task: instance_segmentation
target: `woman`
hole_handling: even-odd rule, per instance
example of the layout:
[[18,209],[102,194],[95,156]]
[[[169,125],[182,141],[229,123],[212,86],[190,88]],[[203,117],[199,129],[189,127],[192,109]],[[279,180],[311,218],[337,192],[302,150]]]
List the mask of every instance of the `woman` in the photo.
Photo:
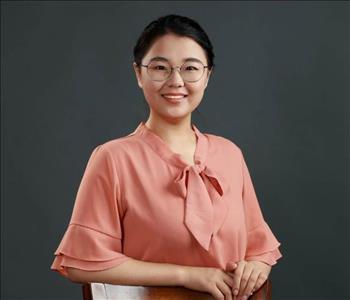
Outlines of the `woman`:
[[151,111],[146,122],[141,121],[135,131],[126,136],[111,140],[95,148],[90,157],[76,197],[76,201],[68,228],[55,254],[55,259],[51,267],[74,282],[98,282],[129,285],[175,285],[210,293],[217,299],[234,299],[245,299],[261,286],[268,277],[272,267],[282,255],[278,249],[280,245],[263,218],[243,154],[237,145],[224,137],[201,132],[191,121],[191,114],[201,102],[214,66],[213,48],[208,37],[198,23],[191,19],[176,15],[167,15],[150,23],[141,34],[134,49],[134,68],[138,84],[142,90]]

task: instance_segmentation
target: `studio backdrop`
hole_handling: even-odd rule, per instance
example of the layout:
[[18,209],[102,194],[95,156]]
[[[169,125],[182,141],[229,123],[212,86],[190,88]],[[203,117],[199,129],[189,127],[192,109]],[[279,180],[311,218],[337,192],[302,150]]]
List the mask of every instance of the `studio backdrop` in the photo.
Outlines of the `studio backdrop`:
[[119,1],[1,1],[1,296],[3,300],[82,299],[81,287],[50,270],[55,251],[69,222],[77,190],[90,154],[95,146],[130,133],[149,112],[132,68],[133,48],[142,29],[153,19],[171,13],[188,16],[198,21],[208,34],[214,46],[216,68],[212,75],[203,100],[192,120],[201,131],[224,136],[238,145],[245,155],[263,214],[281,245],[280,249],[283,256],[273,268],[270,277],[273,284],[273,299],[317,299],[340,300],[350,299],[349,194],[350,170],[349,147],[349,52],[349,3],[333,1],[288,2],[284,1],[253,2],[205,1]]

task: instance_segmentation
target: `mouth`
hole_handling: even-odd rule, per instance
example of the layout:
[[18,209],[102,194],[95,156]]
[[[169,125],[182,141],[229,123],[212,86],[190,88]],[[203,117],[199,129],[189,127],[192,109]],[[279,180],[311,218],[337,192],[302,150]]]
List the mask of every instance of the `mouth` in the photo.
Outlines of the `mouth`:
[[181,94],[177,95],[172,95],[162,94],[161,96],[166,100],[171,103],[180,103],[185,99],[186,99],[188,95]]

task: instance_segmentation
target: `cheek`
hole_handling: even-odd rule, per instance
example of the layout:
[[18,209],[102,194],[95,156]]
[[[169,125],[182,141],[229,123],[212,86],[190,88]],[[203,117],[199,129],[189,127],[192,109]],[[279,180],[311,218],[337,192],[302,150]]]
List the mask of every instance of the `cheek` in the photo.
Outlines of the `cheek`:
[[204,92],[203,88],[201,86],[197,85],[198,86],[192,86],[192,87],[187,89],[188,93],[189,93],[189,97],[190,101],[192,104],[196,104],[196,103],[200,102],[203,96]]
[[152,82],[145,82],[143,86],[143,91],[145,95],[153,96],[153,98],[155,94],[159,94],[160,93],[159,91],[161,87],[159,84]]
[[204,80],[202,81],[190,84],[189,83],[186,87],[189,93],[195,94],[199,94],[199,95],[204,93],[205,87],[205,82]]
[[145,84],[143,88],[143,91],[145,99],[149,105],[153,107],[159,105],[159,101],[161,100],[161,95],[160,97],[161,91],[160,93],[161,86],[158,85],[153,83],[149,83],[151,84]]
[[157,93],[161,94],[161,92],[164,88],[164,83],[160,82],[150,82],[149,85],[149,89],[155,93]]

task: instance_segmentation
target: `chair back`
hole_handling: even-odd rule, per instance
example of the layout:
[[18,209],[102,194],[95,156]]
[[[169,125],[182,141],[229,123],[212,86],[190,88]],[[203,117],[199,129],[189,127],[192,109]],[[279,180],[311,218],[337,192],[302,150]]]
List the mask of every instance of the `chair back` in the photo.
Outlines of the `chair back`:
[[[215,300],[215,298],[208,293],[193,290],[182,287],[154,286],[138,286],[116,285],[101,283],[87,283],[82,285],[83,297],[84,300],[128,300],[206,300]],[[248,298],[250,300],[271,300],[271,281],[268,279],[253,295]]]

